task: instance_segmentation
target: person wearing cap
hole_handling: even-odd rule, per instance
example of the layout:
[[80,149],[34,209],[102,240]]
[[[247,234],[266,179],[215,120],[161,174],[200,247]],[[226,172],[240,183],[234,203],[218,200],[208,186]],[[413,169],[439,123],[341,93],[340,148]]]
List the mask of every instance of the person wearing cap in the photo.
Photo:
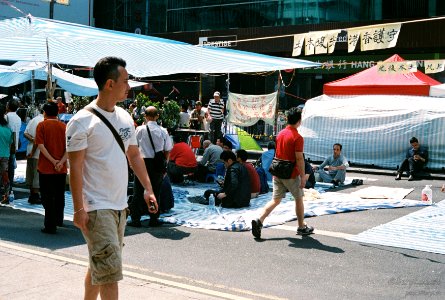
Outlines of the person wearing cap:
[[208,106],[208,118],[207,120],[210,124],[210,139],[214,144],[218,138],[222,137],[222,133],[221,129],[224,116],[224,101],[220,98],[220,94],[217,90],[214,94],[214,99],[211,99]]

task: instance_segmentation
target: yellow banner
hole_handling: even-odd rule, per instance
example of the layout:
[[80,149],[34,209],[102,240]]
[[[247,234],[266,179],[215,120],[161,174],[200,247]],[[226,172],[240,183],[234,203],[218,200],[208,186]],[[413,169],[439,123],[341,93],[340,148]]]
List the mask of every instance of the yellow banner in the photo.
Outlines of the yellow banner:
[[440,72],[444,71],[445,61],[445,60],[425,60],[424,63],[425,70],[425,74],[428,74]]
[[294,36],[293,49],[292,56],[297,56],[301,55],[301,52],[303,47],[306,34],[297,34],[295,35]]
[[372,26],[365,28],[360,30],[361,47],[361,51],[366,51],[380,49],[385,49],[395,47],[397,42],[401,27],[401,23],[394,24],[387,24]]
[[415,61],[404,61],[400,62],[379,62],[377,65],[377,69],[379,74],[385,75],[398,74],[405,74],[415,72],[417,71],[417,62]]

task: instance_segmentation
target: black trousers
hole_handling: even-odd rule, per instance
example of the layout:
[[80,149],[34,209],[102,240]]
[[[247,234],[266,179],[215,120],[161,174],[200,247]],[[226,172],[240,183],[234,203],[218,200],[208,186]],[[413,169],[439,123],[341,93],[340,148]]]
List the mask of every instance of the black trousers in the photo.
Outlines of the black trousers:
[[216,140],[219,138],[222,138],[223,136],[221,129],[223,119],[213,119],[211,123],[210,124],[210,141],[214,144],[216,144]]
[[417,161],[412,157],[404,159],[399,168],[398,173],[402,174],[405,171],[407,171],[408,175],[414,175],[419,172],[423,169],[424,164],[421,160]]
[[65,201],[65,196],[66,174],[45,174],[39,173],[40,189],[42,203],[45,210],[44,226],[49,230],[55,230],[57,226],[62,226],[63,224]]
[[145,164],[151,183],[154,195],[155,195],[159,208],[157,213],[153,214],[149,213],[147,205],[143,197],[144,192],[144,188],[137,177],[135,175],[133,190],[133,196],[132,200],[128,203],[130,211],[131,219],[134,221],[140,221],[142,215],[150,215],[150,220],[154,220],[159,218],[161,207],[161,199],[160,195],[163,178],[164,174],[154,171],[153,160],[149,159],[144,159]]

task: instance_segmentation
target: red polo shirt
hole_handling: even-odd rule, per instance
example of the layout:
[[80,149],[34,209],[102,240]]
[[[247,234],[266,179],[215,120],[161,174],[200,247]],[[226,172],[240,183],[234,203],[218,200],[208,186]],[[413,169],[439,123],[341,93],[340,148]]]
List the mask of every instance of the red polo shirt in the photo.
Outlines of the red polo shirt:
[[[302,136],[298,133],[297,129],[289,125],[279,133],[276,140],[276,152],[275,156],[280,159],[287,160],[295,162],[296,158],[295,153],[298,152],[303,152],[304,148],[304,140]],[[296,163],[291,178],[295,178],[300,175]]]
[[186,167],[196,167],[197,165],[197,161],[195,155],[191,149],[189,145],[184,142],[179,142],[181,143],[176,143],[173,147],[170,153],[169,158],[172,162],[173,160],[177,166]]

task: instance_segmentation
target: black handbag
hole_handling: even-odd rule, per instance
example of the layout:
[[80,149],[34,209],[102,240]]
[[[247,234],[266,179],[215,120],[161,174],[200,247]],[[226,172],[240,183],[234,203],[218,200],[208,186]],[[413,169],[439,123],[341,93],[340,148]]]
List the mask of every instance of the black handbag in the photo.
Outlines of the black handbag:
[[150,140],[155,155],[153,159],[153,165],[155,170],[160,173],[164,173],[166,171],[167,163],[165,156],[163,151],[160,151],[156,152],[155,149],[150,130],[149,129],[148,125],[146,125],[147,130]]
[[274,157],[271,164],[269,168],[269,172],[273,175],[281,179],[290,179],[295,166],[295,162],[279,159],[275,157]]

